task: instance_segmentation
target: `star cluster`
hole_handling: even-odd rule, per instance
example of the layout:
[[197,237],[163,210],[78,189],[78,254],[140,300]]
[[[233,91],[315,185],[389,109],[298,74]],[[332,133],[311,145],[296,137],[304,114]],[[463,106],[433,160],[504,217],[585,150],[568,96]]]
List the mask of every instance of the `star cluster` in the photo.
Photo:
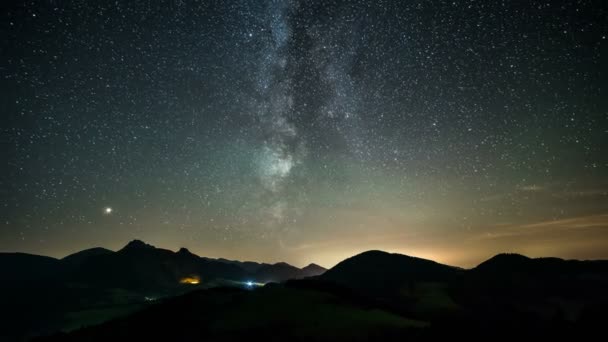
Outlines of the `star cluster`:
[[366,248],[390,250],[468,266],[500,251],[582,258],[608,258],[608,62],[608,7],[604,1],[351,1],[217,1],[129,2],[51,1],[8,2],[0,17],[2,63],[0,67],[2,156],[0,176],[0,250],[15,250],[58,256],[96,245],[117,248],[136,237],[167,248],[187,247],[200,255],[304,264],[313,261],[327,266]]

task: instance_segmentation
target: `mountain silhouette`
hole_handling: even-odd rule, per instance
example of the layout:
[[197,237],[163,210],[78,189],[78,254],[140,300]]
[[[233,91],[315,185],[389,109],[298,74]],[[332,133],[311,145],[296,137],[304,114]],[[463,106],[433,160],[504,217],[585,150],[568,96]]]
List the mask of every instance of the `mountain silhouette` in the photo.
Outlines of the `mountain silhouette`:
[[100,247],[92,248],[77,252],[60,259],[61,268],[66,272],[72,271],[78,268],[90,258],[95,256],[111,254],[113,251]]
[[[5,276],[1,282],[0,302],[7,308],[0,316],[9,328],[0,331],[0,341],[11,336],[24,336],[23,334],[45,334],[61,328],[70,318],[65,317],[68,313],[93,311],[103,313],[83,321],[87,324],[94,324],[119,314],[125,314],[137,309],[150,300],[174,296],[199,288],[207,288],[223,285],[246,284],[250,281],[261,282],[273,281],[278,282],[289,279],[317,275],[320,270],[303,270],[285,263],[272,265],[247,261],[238,261],[200,257],[183,247],[176,252],[156,247],[139,240],[133,240],[116,252],[99,247],[83,250],[60,259],[21,253],[0,253],[0,268]],[[35,314],[28,308],[37,307]],[[81,324],[74,321],[70,326]],[[108,315],[108,308],[113,308]]]
[[127,245],[120,250],[120,252],[125,252],[143,250],[151,250],[157,248],[144,242],[140,240],[135,239],[135,240],[130,241]]
[[264,263],[260,263],[249,261],[242,261],[230,260],[222,258],[218,258],[220,259],[215,259],[215,260],[226,263],[231,264],[237,265],[246,271],[252,274],[253,274],[261,268],[261,267],[270,265],[271,264]]
[[[301,269],[285,263],[266,264],[200,257],[183,247],[176,252],[134,240],[116,252],[100,248],[88,249],[60,259],[20,253],[0,253],[0,267],[9,277],[2,282],[0,319],[7,327],[0,332],[0,339],[10,341],[35,336],[53,335],[42,341],[62,341],[157,338],[162,337],[173,340],[212,339],[227,340],[250,338],[313,340],[385,340],[457,338],[514,339],[519,334],[576,338],[601,331],[607,317],[605,308],[608,303],[608,262],[568,260],[556,258],[531,258],[516,254],[499,254],[468,270],[410,256],[379,251],[368,251],[344,260],[328,270],[313,263]],[[69,333],[51,334],[59,330],[73,331]]]
[[[57,333],[39,341],[93,341],[139,339],[160,339],[186,341],[194,339],[232,341],[247,339],[276,340],[318,340],[323,341],[380,340],[384,341],[470,339],[512,340],[522,336],[550,339],[588,339],[602,332],[607,318],[605,307],[608,302],[606,261],[577,261],[548,258],[532,259],[521,255],[500,254],[469,270],[462,269],[415,257],[378,251],[368,251],[347,259],[320,275],[301,279],[293,278],[283,283],[270,283],[261,288],[221,287],[194,291],[153,305],[128,317],[67,333]],[[294,267],[284,263],[263,266],[258,269],[260,279],[274,270],[278,278],[296,274]],[[302,269],[320,272],[323,268],[313,264]],[[535,291],[535,284],[542,284],[543,291]]]
[[183,278],[193,276],[200,278],[204,282],[220,279],[230,279],[242,281],[247,278],[249,273],[236,265],[220,262],[213,259],[201,258],[184,248],[176,252],[165,249],[155,247],[138,240],[133,240],[117,252],[102,254],[89,257],[77,270],[70,275],[71,282],[88,284],[89,286],[116,287],[137,291],[168,291],[184,286],[179,282]]
[[3,275],[4,280],[0,282],[0,286],[6,286],[10,284],[31,282],[55,276],[60,268],[60,261],[51,257],[35,255],[23,253],[0,253],[0,269]]
[[299,275],[300,269],[286,263],[279,262],[281,263],[277,263],[269,265],[264,265],[257,270],[254,277],[257,281],[265,283],[270,282],[278,282],[297,277]]
[[199,257],[183,247],[176,252],[156,247],[139,240],[133,240],[116,252],[98,247],[84,250],[65,257],[59,260],[54,258],[21,253],[0,253],[0,265],[10,280],[17,283],[36,280],[48,280],[53,279],[83,286],[99,288],[121,288],[136,291],[166,291],[181,287],[180,278],[195,276],[201,279],[201,284],[210,283],[221,279],[241,282],[254,279],[258,282],[280,282],[286,280],[318,275],[324,271],[323,267],[309,265],[305,270],[285,263],[268,264],[245,261],[247,262]]
[[357,289],[373,291],[397,291],[407,283],[414,282],[448,281],[458,276],[463,271],[455,267],[445,265],[429,260],[398,254],[393,254],[381,251],[373,250],[356,255],[341,262],[321,275],[320,279],[333,282]]
[[601,273],[608,272],[608,261],[596,260],[592,261],[566,260],[558,258],[531,258],[518,254],[511,254],[503,253],[495,256],[483,262],[473,269],[474,273],[492,274],[498,276],[502,275],[523,274],[530,276],[565,275],[578,275],[588,273]]
[[[487,311],[492,304],[490,300],[494,303],[544,307],[547,301],[553,301],[557,298],[563,298],[568,301],[572,301],[570,305],[581,305],[581,302],[586,302],[592,298],[600,299],[605,297],[602,289],[608,287],[608,261],[599,260],[595,261],[565,260],[558,258],[530,258],[522,255],[505,253],[497,255],[483,262],[468,272],[459,285],[461,295],[465,298],[473,300]],[[569,308],[571,317],[578,317],[579,311],[574,312]],[[562,303],[556,306],[566,305]]]
[[323,270],[317,269],[301,269],[283,262],[279,262],[271,265],[263,265],[256,270],[254,277],[257,281],[262,283],[277,282],[282,282],[291,279],[298,279],[306,277],[318,275],[323,272]]

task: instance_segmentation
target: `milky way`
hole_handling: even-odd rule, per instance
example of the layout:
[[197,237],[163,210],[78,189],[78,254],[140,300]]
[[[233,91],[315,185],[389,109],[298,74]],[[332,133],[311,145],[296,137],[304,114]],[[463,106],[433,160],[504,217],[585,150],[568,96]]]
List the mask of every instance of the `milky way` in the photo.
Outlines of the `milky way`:
[[0,171],[0,251],[21,251],[58,256],[96,245],[117,249],[135,237],[165,248],[185,247],[203,256],[270,261],[317,262],[327,266],[365,249],[386,249],[468,267],[500,251],[579,258],[608,258],[608,112],[607,79],[608,13],[605,1],[497,2],[475,1],[264,1],[223,1],[93,2],[69,1],[11,2],[5,5],[0,19],[1,47],[2,167]]
[[288,61],[287,51],[291,31],[288,21],[289,12],[294,4],[287,1],[275,1],[270,3],[263,16],[268,33],[263,30],[259,34],[267,36],[262,38],[266,44],[259,62],[260,68],[257,88],[259,95],[256,112],[259,118],[262,136],[262,143],[259,153],[259,170],[261,182],[265,191],[269,193],[268,213],[273,221],[271,227],[276,223],[281,224],[284,219],[288,204],[285,200],[283,193],[288,183],[292,168],[301,162],[301,156],[305,151],[305,146],[292,120],[294,114],[293,81],[288,74]]

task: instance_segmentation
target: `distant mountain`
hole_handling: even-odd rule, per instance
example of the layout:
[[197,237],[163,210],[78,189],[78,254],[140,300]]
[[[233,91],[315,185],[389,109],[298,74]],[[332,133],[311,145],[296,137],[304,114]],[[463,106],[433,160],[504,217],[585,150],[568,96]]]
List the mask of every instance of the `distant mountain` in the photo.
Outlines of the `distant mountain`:
[[302,278],[303,277],[309,277],[318,276],[326,272],[327,270],[325,268],[313,263],[312,263],[301,269]]
[[[139,240],[133,240],[116,252],[101,248],[92,248],[75,253],[60,259],[21,253],[0,253],[1,290],[0,298],[4,311],[0,310],[0,318],[9,328],[0,330],[0,340],[13,340],[16,336],[21,338],[26,334],[44,334],[63,328],[77,326],[81,324],[95,324],[113,317],[133,311],[159,298],[175,296],[194,289],[214,287],[223,285],[242,286],[247,281],[258,281],[256,274],[265,281],[283,281],[293,277],[301,278],[309,273],[287,264],[281,263],[273,265],[199,257],[183,247],[176,252],[156,247]],[[71,319],[73,315],[82,317],[83,321]],[[37,307],[35,315],[31,311],[31,307]]]
[[176,252],[156,247],[139,240],[132,240],[117,252],[98,247],[84,250],[65,257],[59,260],[48,257],[19,253],[0,253],[0,265],[11,283],[21,283],[36,280],[55,280],[75,285],[96,288],[119,288],[136,291],[153,292],[164,292],[184,287],[181,280],[188,277],[200,279],[200,286],[211,285],[214,281],[222,279],[240,282],[251,279],[261,282],[277,282],[321,274],[325,270],[318,265],[309,265],[304,270],[285,263],[267,264],[247,261],[243,262],[224,259],[216,259],[200,257],[183,248]]
[[393,254],[381,251],[368,251],[347,259],[328,270],[319,277],[322,281],[330,281],[353,288],[371,291],[396,291],[411,282],[440,282],[452,280],[464,271],[455,267],[445,265],[429,260],[398,254]]
[[544,302],[551,297],[559,298],[565,296],[569,300],[580,301],[581,296],[590,298],[595,297],[600,298],[608,285],[608,261],[598,260],[594,261],[565,260],[557,258],[531,258],[516,254],[499,254],[487,260],[468,272],[463,280],[460,293],[467,299],[494,298],[494,302],[525,303],[529,305],[533,304],[542,307]]
[[263,283],[274,282],[281,282],[290,279],[294,279],[302,277],[302,270],[296,267],[283,262],[270,265],[264,265],[257,270],[254,275],[255,280]]
[[326,271],[326,269],[316,264],[311,264],[301,269],[286,263],[282,262],[274,264],[260,263],[248,261],[243,262],[220,258],[215,260],[222,262],[239,266],[240,267],[251,274],[256,281],[264,283],[271,282],[281,282],[290,279],[300,279],[306,277],[316,276],[321,274]]
[[558,258],[530,258],[522,255],[503,253],[495,256],[483,262],[473,269],[473,273],[498,276],[524,275],[538,277],[552,275],[559,275],[559,276],[588,274],[608,273],[608,261],[598,260],[590,261],[570,260],[566,260]]
[[133,251],[150,250],[156,249],[157,248],[140,240],[135,239],[135,240],[130,241],[127,245],[120,250],[120,251],[125,252]]
[[515,271],[519,272],[528,270],[533,263],[533,259],[519,254],[511,253],[502,253],[504,254],[499,254],[483,262],[473,269],[475,272],[492,273],[504,273],[502,272],[510,273]]
[[215,260],[226,263],[237,265],[246,271],[252,274],[259,270],[260,268],[264,266],[268,266],[269,264],[264,263],[260,263],[249,261],[245,261],[243,262],[234,260],[230,260],[222,258],[218,258],[220,259],[215,259]]
[[253,279],[260,283],[277,282],[282,282],[291,279],[298,279],[320,275],[327,270],[326,269],[316,264],[311,264],[301,269],[284,262],[274,263],[276,264],[259,263],[247,261],[245,262],[222,259],[215,259],[218,261],[239,266],[240,267],[251,274]]
[[71,273],[71,282],[82,283],[97,287],[116,287],[139,291],[163,291],[183,287],[181,280],[188,277],[195,277],[200,280],[201,285],[213,280],[222,278],[227,279],[242,280],[247,278],[248,273],[237,265],[221,262],[211,259],[202,258],[183,248],[176,252],[155,247],[138,240],[130,241],[123,249],[113,253],[104,253],[92,256],[86,259],[75,272]]

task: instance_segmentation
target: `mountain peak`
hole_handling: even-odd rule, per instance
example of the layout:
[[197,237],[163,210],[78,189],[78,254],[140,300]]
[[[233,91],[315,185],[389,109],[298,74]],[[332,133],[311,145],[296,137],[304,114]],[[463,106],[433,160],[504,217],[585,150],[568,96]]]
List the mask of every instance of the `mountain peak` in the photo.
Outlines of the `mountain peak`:
[[507,270],[518,269],[520,270],[525,267],[529,266],[533,260],[526,256],[520,254],[514,253],[501,253],[483,262],[476,267],[475,270],[488,271],[501,272]]
[[150,249],[154,249],[155,247],[137,239],[135,239],[131,241],[121,250],[133,250]]
[[87,258],[99,255],[109,254],[113,253],[113,251],[100,247],[94,247],[77,252],[69,255],[63,258],[62,261],[67,262],[74,262],[79,263],[83,261]]
[[310,264],[302,268],[303,270],[308,269],[321,269],[326,270],[325,268],[321,266],[314,263],[310,263]]
[[177,254],[182,255],[193,255],[193,253],[192,253],[186,248],[183,247],[178,250]]
[[451,266],[445,265],[429,260],[395,253],[391,253],[375,250],[367,251],[346,259],[321,275],[321,279],[370,291],[398,291],[406,283],[412,281],[446,281],[456,276],[461,271]]
[[305,277],[315,276],[320,275],[327,271],[328,270],[323,267],[313,263],[311,263],[301,269]]
[[520,254],[514,253],[500,253],[485,261],[485,263],[490,262],[502,262],[506,261],[517,262],[526,262],[530,260],[532,260],[528,257]]
[[497,258],[503,258],[522,259],[520,260],[526,259],[530,259],[530,258],[521,254],[515,253],[499,253],[492,258],[490,259]]
[[[389,256],[393,253],[385,252],[387,251],[375,250],[369,250],[360,253],[352,257],[361,257],[366,256],[364,257],[383,256]],[[402,256],[406,256],[408,255],[404,255]]]

